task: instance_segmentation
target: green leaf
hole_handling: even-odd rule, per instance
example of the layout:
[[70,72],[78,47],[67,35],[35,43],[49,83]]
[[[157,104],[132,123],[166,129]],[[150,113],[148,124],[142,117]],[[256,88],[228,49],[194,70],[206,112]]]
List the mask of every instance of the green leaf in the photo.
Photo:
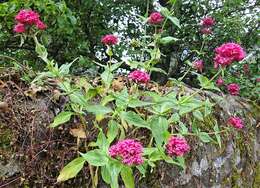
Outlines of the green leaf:
[[145,177],[146,173],[146,169],[144,164],[142,165],[140,165],[136,166],[136,167],[142,175],[142,177]]
[[123,63],[124,62],[122,62],[118,63],[112,64],[110,68],[111,72],[114,71],[120,67]]
[[204,120],[203,115],[199,110],[195,110],[197,111],[193,111],[193,116],[200,121],[203,121]]
[[221,90],[219,88],[215,86],[214,82],[211,81],[206,77],[202,75],[198,75],[198,79],[200,83],[200,86],[205,89],[211,89],[219,91]]
[[48,60],[47,59],[48,53],[46,49],[43,45],[38,42],[36,42],[36,45],[35,50],[38,55],[41,59],[47,63]]
[[117,137],[118,133],[119,127],[116,121],[112,120],[110,120],[108,124],[107,139],[109,143],[112,143],[115,138]]
[[186,168],[185,161],[184,157],[179,157],[181,156],[177,157],[176,159],[181,167],[184,169]]
[[112,161],[109,165],[109,169],[111,180],[111,188],[119,188],[118,179],[119,174],[122,168],[122,165],[117,161]]
[[147,122],[144,120],[143,120],[141,116],[132,111],[127,111],[129,112],[122,112],[121,111],[120,116],[123,120],[127,121],[127,123],[134,125],[137,127],[141,127],[149,129],[151,129]]
[[166,17],[175,25],[179,28],[181,28],[179,19],[175,17],[171,16]]
[[200,132],[199,131],[198,136],[202,142],[207,143],[211,142],[213,139],[207,134],[209,133],[204,132]]
[[221,137],[219,133],[220,129],[219,131],[219,127],[217,122],[215,119],[215,123],[214,128],[213,128],[215,132],[215,136],[217,140],[217,142],[220,148],[222,147],[221,141]]
[[180,129],[180,133],[183,135],[187,134],[188,133],[188,129],[185,125],[185,123],[184,125],[181,121],[179,124]]
[[72,118],[70,117],[74,114],[72,113],[74,112],[64,111],[60,113],[54,118],[54,122],[50,124],[51,129],[52,128],[57,127],[57,126],[67,122]]
[[83,168],[85,161],[83,157],[79,157],[75,159],[66,165],[61,171],[57,179],[57,182],[60,182],[65,181],[72,178],[76,176],[81,169]]
[[150,123],[152,131],[152,134],[155,139],[155,140],[157,144],[157,145],[161,146],[164,141],[165,143],[167,135],[169,134],[168,129],[168,122],[166,118],[162,117],[155,116],[151,118],[151,122]]
[[82,152],[81,155],[84,159],[85,160],[91,165],[96,166],[103,166],[107,164],[109,159],[108,158],[106,155],[106,153],[99,149],[94,149],[96,150],[92,150],[84,154]]
[[167,71],[166,73],[163,69],[155,67],[151,67],[149,70],[152,72],[159,72],[164,74],[167,75]]
[[111,84],[114,77],[114,76],[111,70],[107,67],[106,67],[104,72],[101,74],[101,78],[103,82],[104,82],[107,87],[109,87]]
[[62,64],[59,69],[59,74],[63,76],[68,75],[66,74],[70,74],[69,73],[70,68],[73,63],[65,63],[67,64]]
[[173,113],[168,121],[170,123],[176,123],[180,121],[180,117],[178,113],[174,113],[174,115]]
[[170,36],[165,37],[161,38],[159,42],[164,45],[170,44],[174,42],[178,41],[178,39]]
[[124,166],[121,170],[121,176],[123,181],[126,188],[134,188],[135,186],[133,173],[131,168],[126,166]]
[[138,99],[134,98],[136,99],[133,98],[129,100],[128,105],[129,107],[133,108],[147,106],[152,104],[154,103],[142,101]]
[[202,106],[203,104],[203,102],[199,100],[195,99],[191,99],[186,101],[187,102],[182,103],[181,101],[184,100],[185,100],[186,96],[184,98],[179,101],[179,106],[178,106],[180,111],[179,112],[179,113],[181,116],[187,113],[191,112],[196,109]]
[[111,178],[110,175],[109,166],[107,165],[103,166],[101,166],[101,175],[103,180],[108,184],[112,183],[111,182]]
[[106,153],[108,151],[109,143],[105,135],[102,130],[101,128],[100,131],[97,137],[97,142],[96,140],[97,145],[100,149]]
[[88,105],[86,109],[87,111],[92,113],[96,115],[102,115],[112,112],[112,109],[111,108],[100,105]]

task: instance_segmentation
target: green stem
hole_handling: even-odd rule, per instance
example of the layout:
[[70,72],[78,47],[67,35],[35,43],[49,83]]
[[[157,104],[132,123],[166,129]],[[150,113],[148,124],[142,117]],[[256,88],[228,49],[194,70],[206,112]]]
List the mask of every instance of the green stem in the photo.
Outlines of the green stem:
[[185,73],[179,80],[180,81],[182,81],[187,74],[188,74],[191,69],[191,67],[189,67],[189,68]]
[[[201,87],[201,88],[188,97],[186,98],[182,101],[180,101],[180,104],[182,104],[189,100],[190,99],[194,96],[202,91],[205,87]],[[222,71],[222,69],[218,69],[220,70],[207,82],[206,87],[207,85],[208,84],[214,80]]]

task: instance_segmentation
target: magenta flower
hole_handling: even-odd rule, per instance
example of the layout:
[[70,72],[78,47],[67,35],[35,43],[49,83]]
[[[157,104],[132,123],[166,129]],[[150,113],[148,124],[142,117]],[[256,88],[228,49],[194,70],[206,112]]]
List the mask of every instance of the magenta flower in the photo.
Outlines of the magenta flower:
[[106,34],[103,38],[102,36],[101,42],[106,45],[116,45],[118,43],[118,39],[115,35],[109,34],[107,36]]
[[131,139],[124,139],[126,140],[118,141],[117,144],[113,145],[109,148],[109,155],[113,158],[118,158],[122,160],[122,163],[130,166],[133,165],[139,165],[143,163],[144,162],[142,158],[143,151],[143,147],[141,143],[135,140]]
[[20,33],[24,33],[26,31],[25,26],[23,23],[20,23],[16,24],[13,30],[15,31],[13,32]]
[[45,30],[47,27],[42,21],[38,20],[36,24],[36,27],[41,30]]
[[159,12],[155,12],[151,13],[151,14],[148,19],[148,23],[156,25],[159,24],[161,24],[164,18]]
[[215,20],[211,17],[206,17],[202,19],[202,26],[206,27],[210,27],[214,25],[215,24]]
[[238,84],[232,83],[228,85],[227,88],[228,92],[232,95],[239,95],[240,88]]
[[201,30],[201,34],[202,33],[206,35],[212,34],[212,29],[210,28],[202,28]]
[[20,10],[18,14],[15,16],[15,20],[18,22],[16,26],[15,24],[14,31],[18,33],[22,33],[26,32],[26,28],[30,28],[27,26],[31,26],[35,25],[38,29],[43,30],[47,28],[47,27],[40,19],[40,17],[38,13],[34,11],[30,10],[28,10],[22,9],[24,10]]
[[186,138],[178,137],[171,136],[166,146],[166,150],[168,154],[168,155],[173,156],[182,156],[188,152],[189,152],[190,148],[190,147],[185,139]]
[[200,72],[202,72],[204,65],[203,61],[201,60],[197,60],[193,63],[193,67],[199,71]]
[[129,79],[139,83],[148,83],[150,81],[150,77],[149,74],[140,70],[136,70],[132,72],[128,75],[128,77]]
[[256,82],[260,82],[260,77],[258,78],[256,78]]
[[30,25],[36,24],[39,19],[39,14],[36,12],[31,10],[27,10],[23,9],[24,10],[20,10],[18,14],[17,14],[15,18],[18,22]]
[[243,49],[239,44],[233,43],[226,43],[215,49],[216,55],[215,53],[214,63],[215,61],[214,66],[215,68],[219,68],[219,66],[225,67],[231,64],[235,61],[240,61],[244,59],[245,57],[245,53]]
[[234,127],[234,128],[241,129],[244,127],[244,123],[243,122],[239,117],[233,116],[234,117],[230,117],[228,120],[228,124]]
[[224,79],[223,81],[222,77],[219,77],[216,81],[216,85],[220,87],[221,86],[224,84]]

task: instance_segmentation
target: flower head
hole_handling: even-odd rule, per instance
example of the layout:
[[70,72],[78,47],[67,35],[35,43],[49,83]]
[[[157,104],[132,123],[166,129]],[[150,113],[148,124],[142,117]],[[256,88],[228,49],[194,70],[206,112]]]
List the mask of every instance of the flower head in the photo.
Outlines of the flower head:
[[201,32],[206,35],[212,34],[212,29],[210,28],[203,28],[202,27]]
[[129,79],[139,83],[148,83],[150,81],[150,77],[149,74],[140,70],[136,70],[132,72],[128,75],[128,77]]
[[236,128],[241,129],[244,127],[244,123],[243,122],[239,117],[233,116],[234,117],[230,117],[228,120],[228,124]]
[[223,81],[222,77],[219,77],[216,81],[216,85],[218,86],[222,86],[224,83],[224,79]]
[[202,19],[202,26],[206,27],[210,27],[214,25],[215,23],[215,22],[214,18],[210,17],[206,17]]
[[204,65],[203,61],[201,60],[197,60],[193,63],[193,67],[199,71],[200,72],[202,72]]
[[36,27],[41,30],[45,30],[47,27],[42,21],[38,20],[36,24]]
[[226,43],[215,49],[216,55],[215,53],[214,63],[215,61],[214,67],[217,68],[220,66],[225,67],[231,64],[235,61],[240,61],[244,59],[245,57],[245,53],[243,49],[239,44],[233,43]]
[[26,32],[26,28],[30,28],[27,26],[31,26],[35,25],[38,29],[43,30],[47,28],[47,27],[40,19],[40,17],[38,13],[32,10],[28,10],[24,9],[22,11],[21,9],[15,17],[15,19],[18,23],[15,25],[14,30],[14,31],[18,33],[22,33]]
[[106,45],[114,45],[118,43],[118,39],[115,35],[109,34],[107,36],[106,34],[103,38],[102,36],[101,42]]
[[260,77],[258,78],[256,78],[256,82],[260,82]]
[[113,145],[109,148],[109,155],[113,158],[120,158],[124,164],[131,166],[132,165],[139,165],[143,163],[144,162],[142,158],[143,151],[143,147],[141,143],[135,140],[131,139],[126,139],[121,141],[120,141]]
[[162,23],[162,22],[164,18],[159,12],[155,12],[151,13],[151,14],[148,19],[148,23],[156,25]]
[[18,22],[30,25],[36,24],[39,19],[39,14],[36,12],[31,10],[27,10],[23,9],[24,10],[20,10],[18,14],[17,14],[15,18]]
[[173,156],[182,156],[190,150],[190,147],[185,139],[186,138],[178,137],[171,136],[166,146],[166,150],[168,154],[168,155]]
[[239,95],[240,88],[238,84],[232,83],[227,86],[228,92],[232,95]]
[[20,23],[16,24],[13,30],[15,31],[13,32],[20,33],[24,33],[26,31],[25,26],[23,23]]

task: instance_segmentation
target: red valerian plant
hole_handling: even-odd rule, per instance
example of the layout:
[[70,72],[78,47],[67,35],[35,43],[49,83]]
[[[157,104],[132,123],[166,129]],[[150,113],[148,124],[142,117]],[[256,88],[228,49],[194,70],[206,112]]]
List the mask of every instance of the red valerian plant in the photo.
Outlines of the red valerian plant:
[[159,24],[161,24],[164,19],[164,17],[158,12],[155,12],[151,13],[151,14],[148,19],[148,23],[156,25]]
[[214,64],[214,68],[225,67],[231,64],[235,61],[240,61],[244,59],[245,57],[245,53],[243,49],[239,44],[233,43],[226,43],[215,49],[216,55],[215,53]]
[[210,27],[214,25],[215,23],[215,22],[214,18],[210,17],[207,17],[203,18],[201,22],[203,23],[201,23],[203,27]]
[[223,81],[222,77],[219,77],[216,81],[216,85],[220,87],[220,86],[224,85],[224,79]]
[[109,35],[104,35],[106,36],[102,37],[101,42],[106,45],[111,46],[112,45],[116,45],[118,43],[118,39],[117,36],[116,36],[112,34],[107,34]]
[[122,163],[130,166],[133,165],[139,165],[143,163],[144,162],[142,158],[143,151],[143,147],[141,143],[133,139],[127,139],[120,141],[116,144],[111,146],[109,149],[109,155],[113,158],[117,158],[118,156],[121,160],[122,158]]
[[196,60],[193,64],[193,66],[197,71],[202,72],[204,67],[204,64],[202,60]]
[[232,95],[239,95],[240,88],[238,84],[232,83],[228,85],[227,88],[228,92]]
[[43,30],[47,28],[47,27],[40,19],[40,17],[38,13],[32,10],[28,10],[24,9],[22,10],[20,10],[18,14],[15,16],[15,20],[18,22],[15,26],[14,28],[14,32],[20,33],[24,33],[29,26],[31,26],[35,25],[38,29]]
[[168,155],[173,156],[182,156],[187,153],[190,149],[190,147],[185,139],[186,138],[181,137],[177,137],[171,136],[166,146],[166,150],[168,154]]
[[241,129],[244,127],[244,123],[243,122],[239,117],[235,116],[231,117],[228,119],[228,124],[234,127],[234,128]]
[[144,83],[144,84],[149,82],[150,80],[150,75],[147,73],[143,71],[139,70],[134,70],[136,71],[131,72],[128,76],[129,79],[134,81],[138,83]]

